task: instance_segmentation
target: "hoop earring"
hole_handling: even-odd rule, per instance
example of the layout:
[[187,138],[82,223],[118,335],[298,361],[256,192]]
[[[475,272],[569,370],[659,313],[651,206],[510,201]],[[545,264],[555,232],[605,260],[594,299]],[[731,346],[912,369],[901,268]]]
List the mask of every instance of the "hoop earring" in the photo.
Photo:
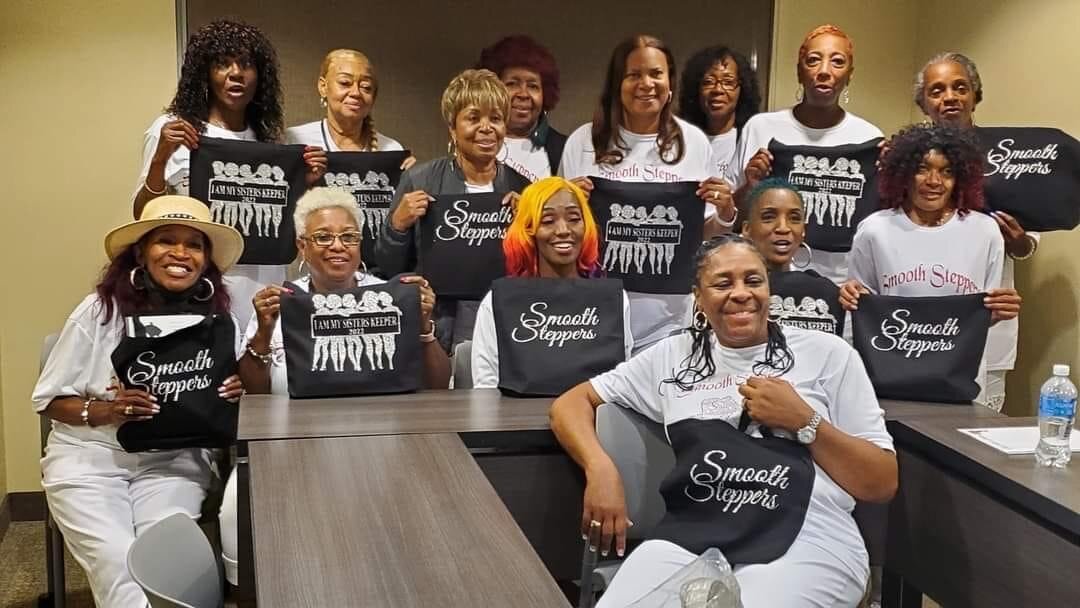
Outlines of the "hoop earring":
[[845,106],[850,104],[851,99],[850,90],[850,85],[844,89],[842,93],[840,103]]
[[362,268],[361,274],[363,275],[367,275],[368,274],[368,270],[366,266],[366,262],[362,261],[361,259],[360,264]]
[[700,309],[697,309],[694,315],[692,326],[694,330],[701,332],[705,331],[708,327],[708,319],[704,312]]
[[302,257],[301,259],[297,269],[298,275],[303,275],[303,270],[305,263],[305,261]]
[[804,86],[800,83],[796,91],[795,98],[795,103],[798,104],[803,102],[804,96]]
[[210,300],[214,297],[215,293],[215,288],[213,282],[206,277],[202,277],[201,280],[207,285],[209,289],[209,293],[204,297],[199,297],[195,296],[193,299],[200,302],[205,302]]
[[456,157],[456,147],[455,143],[452,138],[447,145],[447,155],[450,157]]
[[145,274],[145,270],[142,266],[137,266],[131,270],[129,274],[129,282],[133,289],[137,291],[143,291],[146,289],[145,282],[145,276],[137,284],[136,280],[137,272],[141,270]]
[[795,262],[795,256],[793,256],[791,264],[793,267],[801,270],[807,268],[811,264],[812,260],[812,249],[804,242],[800,244],[800,248],[804,248],[807,252],[807,256],[805,261],[802,265]]

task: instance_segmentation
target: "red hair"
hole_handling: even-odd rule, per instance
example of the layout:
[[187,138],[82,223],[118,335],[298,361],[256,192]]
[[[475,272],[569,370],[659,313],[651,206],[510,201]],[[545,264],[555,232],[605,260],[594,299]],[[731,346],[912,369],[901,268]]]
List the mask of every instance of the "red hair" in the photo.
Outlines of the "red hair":
[[983,182],[984,178],[983,158],[973,130],[927,124],[916,124],[903,129],[889,141],[889,147],[880,161],[878,184],[880,208],[887,209],[907,208],[916,174],[924,158],[930,151],[936,150],[947,158],[954,177],[954,184],[950,202],[961,217],[972,210],[982,210],[984,206]]
[[798,51],[798,61],[800,65],[808,52],[808,46],[811,41],[816,38],[825,35],[833,35],[842,38],[847,42],[848,48],[848,55],[850,59],[850,63],[854,64],[854,44],[851,38],[842,30],[838,26],[831,24],[823,24],[813,29],[807,34]]
[[549,50],[529,36],[521,35],[503,37],[493,45],[482,50],[478,67],[492,71],[501,79],[504,71],[511,68],[524,68],[535,72],[540,75],[543,98],[543,111],[552,111],[560,99],[560,75],[555,59]]
[[539,180],[526,188],[522,193],[511,224],[503,241],[503,247],[507,275],[514,277],[539,277],[539,264],[535,236],[541,221],[544,204],[560,191],[568,191],[574,196],[581,210],[585,231],[577,264],[579,274],[584,277],[593,276],[597,272],[599,257],[599,231],[590,209],[586,195],[578,186],[561,177],[554,176]]

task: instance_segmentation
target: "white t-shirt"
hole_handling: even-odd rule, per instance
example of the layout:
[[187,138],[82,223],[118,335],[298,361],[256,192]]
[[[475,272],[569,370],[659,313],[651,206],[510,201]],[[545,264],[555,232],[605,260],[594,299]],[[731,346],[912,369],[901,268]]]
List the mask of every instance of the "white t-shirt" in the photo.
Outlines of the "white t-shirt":
[[[684,360],[691,351],[692,337],[688,332],[667,339],[592,380],[592,386],[603,400],[634,410],[655,421],[667,425],[687,419],[724,419],[736,427],[743,409],[738,389],[752,373],[754,362],[763,359],[766,345],[735,349],[724,347],[712,338],[712,357],[717,370],[709,380],[697,383],[689,393],[662,381],[684,366]],[[794,368],[782,377],[792,384],[802,399],[827,421],[849,435],[867,440],[884,449],[893,451],[892,440],[886,429],[884,417],[861,359],[849,345],[834,335],[818,331],[784,327],[783,331],[794,357]],[[806,518],[795,542],[812,544],[831,554],[857,577],[865,576],[867,557],[864,543],[852,516],[855,500],[815,464],[816,474]]]
[[[287,265],[238,265],[229,270],[224,278],[224,283],[230,294],[231,300],[230,311],[239,320],[244,323],[253,316],[252,298],[261,286],[271,283],[280,283],[285,280]],[[190,150],[181,144],[166,163],[164,176],[170,194],[189,195],[189,180]],[[142,167],[133,197],[137,196],[147,177],[150,164],[160,138],[160,130],[165,123],[175,118],[170,115],[161,115],[153,122],[144,134]],[[206,131],[201,136],[238,141],[257,141],[255,133],[250,127],[241,132],[231,131],[206,122]]]
[[714,165],[713,175],[727,177],[730,171],[729,167],[734,161],[737,150],[738,134],[738,130],[733,128],[727,132],[718,135],[708,136],[712,150],[712,157]]
[[[497,388],[499,381],[499,360],[497,332],[492,304],[492,297],[490,291],[484,297],[479,305],[473,333],[471,352],[471,363],[472,379],[474,388]],[[625,357],[629,360],[633,344],[633,338],[631,334],[629,317],[630,305],[629,299],[624,292],[623,318]]]
[[[745,169],[751,158],[762,148],[766,148],[773,138],[784,145],[836,146],[860,143],[883,136],[881,130],[867,121],[847,111],[838,125],[823,130],[807,127],[796,119],[791,108],[781,110],[754,115],[744,125],[734,161],[729,167],[727,177],[737,188],[745,184]],[[838,284],[843,283],[847,275],[846,253],[813,250],[809,267]]]
[[466,193],[470,194],[489,193],[494,193],[494,183],[489,183],[485,185],[476,185],[466,182],[465,183]]
[[521,175],[531,182],[535,182],[543,178],[549,177],[552,173],[545,147],[535,145],[529,138],[516,138],[508,135],[504,139],[503,145],[498,155],[498,160],[517,171]]
[[[271,394],[288,394],[288,380],[285,356],[285,352],[280,319],[279,315],[271,336],[269,353],[273,356],[270,363]],[[355,275],[358,287],[363,287],[385,283],[385,281],[369,274],[358,272]],[[243,342],[245,350],[247,344],[254,336],[258,329],[258,318],[252,317],[247,325]],[[296,287],[305,291],[310,291],[310,276],[304,276],[292,282]]]
[[[1018,328],[1018,317],[1012,319],[998,322],[991,327],[986,348],[986,362],[988,371],[997,371],[1010,370],[1014,368],[1017,354]],[[1014,260],[1006,254],[1002,268],[1001,288],[1014,288]],[[1040,233],[1028,232],[1027,234],[1031,236],[1038,242],[1041,238]]]
[[[114,307],[112,319],[103,326],[104,306],[97,294],[90,294],[84,298],[69,316],[31,394],[35,412],[42,413],[54,398],[67,396],[111,400],[112,396],[107,390],[117,376],[110,357],[124,336],[124,319]],[[102,444],[113,449],[122,450],[116,436],[117,427],[110,425],[97,426],[71,425],[53,420],[53,433],[64,439]],[[237,359],[245,351],[239,330],[234,332]]]
[[[683,159],[674,165],[665,164],[661,158],[655,135],[639,135],[620,128],[623,140],[631,149],[625,153],[623,161],[615,165],[597,165],[592,140],[592,123],[586,123],[574,131],[567,140],[560,165],[560,174],[568,179],[584,176],[593,176],[625,182],[654,182],[701,181],[716,175],[709,140],[701,130],[682,119],[675,118],[684,136],[685,149]],[[669,295],[628,292],[631,304],[631,326],[635,352],[666,337],[674,331],[685,327],[689,321],[693,298],[688,295]],[[703,212],[707,218],[715,214],[715,207],[703,202]]]
[[[329,133],[325,119],[290,127],[285,130],[285,143],[319,147],[325,150],[333,152],[341,151]],[[376,131],[377,151],[400,151],[405,149],[399,142]]]

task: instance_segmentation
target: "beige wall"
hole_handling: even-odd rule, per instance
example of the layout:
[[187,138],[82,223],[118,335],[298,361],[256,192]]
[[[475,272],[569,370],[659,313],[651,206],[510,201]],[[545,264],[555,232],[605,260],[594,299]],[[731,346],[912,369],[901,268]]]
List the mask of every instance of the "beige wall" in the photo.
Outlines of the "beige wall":
[[[917,67],[938,51],[955,50],[971,56],[978,66],[984,85],[984,100],[976,110],[976,123],[987,125],[1011,125],[1056,126],[1080,138],[1080,115],[1075,111],[1080,94],[1075,61],[1080,57],[1080,40],[1075,32],[1080,19],[1080,3],[1068,0],[1036,0],[1024,2],[997,0],[960,0],[950,3],[924,2],[917,28]],[[1080,291],[1080,230],[1046,234],[1035,258],[1017,264],[1017,287],[1024,299],[1021,322],[1018,366],[1008,377],[1007,411],[1014,415],[1033,415],[1039,385],[1049,374],[1053,362],[1072,363],[1074,382],[1080,375],[1080,331],[1077,326]]]
[[0,131],[5,137],[4,162],[7,190],[3,208],[2,258],[6,261],[6,285],[0,317],[0,403],[3,419],[3,446],[7,492],[28,491],[40,488],[38,421],[28,400],[37,376],[39,348],[44,335],[59,330],[69,312],[92,288],[93,281],[105,261],[101,239],[107,229],[130,217],[130,198],[137,172],[143,131],[172,95],[176,79],[174,3],[170,0],[6,0],[0,4]]

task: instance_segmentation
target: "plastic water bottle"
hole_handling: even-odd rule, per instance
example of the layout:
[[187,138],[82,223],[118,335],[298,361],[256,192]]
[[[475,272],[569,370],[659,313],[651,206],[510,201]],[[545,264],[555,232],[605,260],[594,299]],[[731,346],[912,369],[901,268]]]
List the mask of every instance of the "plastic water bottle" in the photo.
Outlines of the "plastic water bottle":
[[1070,437],[1076,413],[1077,389],[1069,379],[1070,366],[1056,363],[1053,367],[1053,375],[1041,386],[1038,411],[1039,419],[1040,438],[1035,454],[1037,463],[1042,466],[1065,467],[1071,458]]

